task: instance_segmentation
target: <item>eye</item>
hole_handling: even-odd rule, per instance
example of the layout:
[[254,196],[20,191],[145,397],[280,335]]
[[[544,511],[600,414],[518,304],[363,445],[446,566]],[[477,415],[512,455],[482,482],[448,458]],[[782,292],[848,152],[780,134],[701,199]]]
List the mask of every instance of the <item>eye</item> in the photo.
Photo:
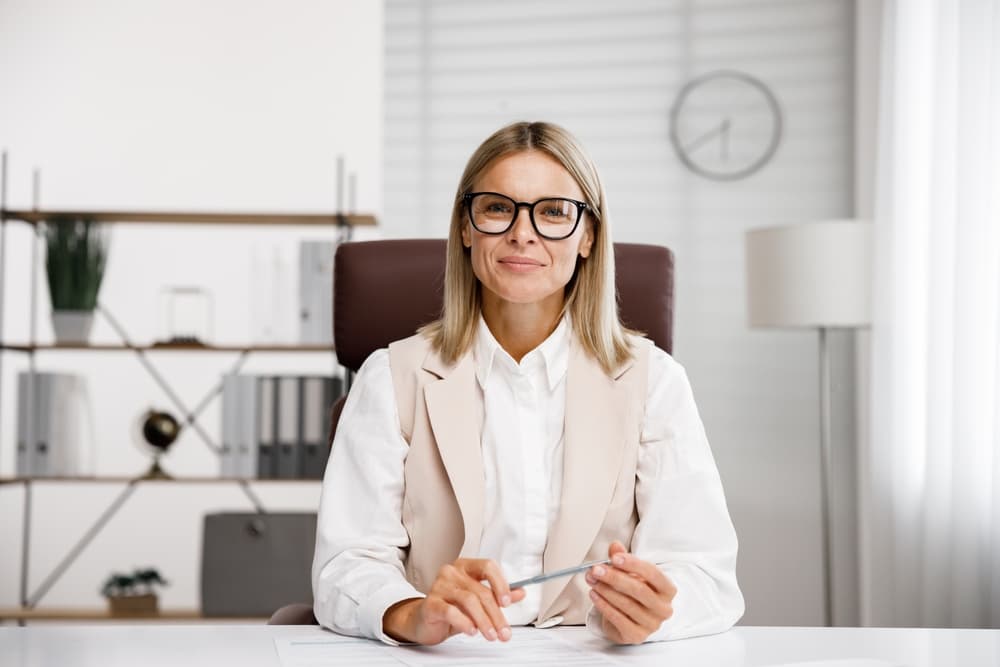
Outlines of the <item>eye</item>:
[[490,213],[508,213],[511,209],[510,205],[503,202],[495,201],[493,202],[488,202],[483,210]]

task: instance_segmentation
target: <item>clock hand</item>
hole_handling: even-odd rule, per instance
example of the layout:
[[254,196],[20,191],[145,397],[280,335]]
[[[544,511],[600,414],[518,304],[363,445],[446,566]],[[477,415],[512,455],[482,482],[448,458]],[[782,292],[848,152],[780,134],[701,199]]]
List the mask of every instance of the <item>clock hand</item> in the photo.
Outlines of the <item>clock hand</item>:
[[685,152],[690,153],[713,138],[717,135],[728,131],[729,119],[727,118],[716,127],[693,140],[688,145],[684,147]]
[[729,118],[726,118],[722,125],[721,136],[722,134],[722,139],[720,147],[721,157],[723,161],[728,161],[729,155],[729,145],[731,122]]

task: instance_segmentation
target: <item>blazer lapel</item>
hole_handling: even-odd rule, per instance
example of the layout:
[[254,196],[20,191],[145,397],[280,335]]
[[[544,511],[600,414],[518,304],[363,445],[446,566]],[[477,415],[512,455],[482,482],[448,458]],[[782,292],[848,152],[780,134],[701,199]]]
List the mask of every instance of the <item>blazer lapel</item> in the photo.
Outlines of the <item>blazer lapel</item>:
[[[612,498],[626,443],[626,425],[629,396],[615,382],[631,364],[622,367],[610,378],[597,362],[589,357],[574,340],[571,345],[566,381],[566,397],[563,475],[560,509],[549,537],[544,555],[544,571],[548,572],[582,564],[599,531]],[[564,610],[550,608],[572,578],[564,577],[543,583],[538,620],[543,620]]]
[[466,354],[453,366],[444,366],[432,352],[423,368],[441,377],[439,381],[427,383],[424,390],[430,424],[442,460],[461,512],[465,534],[461,555],[465,557],[474,557],[478,552],[481,539],[485,500],[485,482],[481,448],[482,404],[477,398],[477,387],[472,353]]

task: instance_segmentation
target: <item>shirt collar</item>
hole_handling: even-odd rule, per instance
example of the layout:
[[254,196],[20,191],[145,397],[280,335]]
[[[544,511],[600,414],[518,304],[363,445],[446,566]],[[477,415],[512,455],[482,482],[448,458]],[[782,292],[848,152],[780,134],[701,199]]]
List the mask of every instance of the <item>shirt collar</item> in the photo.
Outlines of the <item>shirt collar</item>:
[[530,372],[536,365],[541,364],[546,375],[549,391],[553,390],[567,372],[571,326],[569,315],[564,315],[554,331],[537,347],[524,356],[519,364],[502,348],[493,335],[482,316],[480,316],[473,350],[476,368],[476,375],[481,387],[485,387],[495,363],[503,363],[515,373]]

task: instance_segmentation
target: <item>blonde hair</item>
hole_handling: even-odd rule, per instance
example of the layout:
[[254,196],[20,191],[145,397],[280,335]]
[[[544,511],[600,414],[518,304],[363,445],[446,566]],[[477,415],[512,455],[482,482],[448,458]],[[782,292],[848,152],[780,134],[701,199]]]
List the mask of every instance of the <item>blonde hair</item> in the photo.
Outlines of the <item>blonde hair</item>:
[[598,361],[608,374],[632,356],[626,334],[631,333],[620,323],[616,299],[614,254],[605,193],[595,166],[575,137],[559,126],[543,122],[517,122],[502,128],[486,139],[470,157],[460,181],[453,205],[447,250],[442,317],[420,329],[446,363],[454,363],[472,344],[481,310],[481,288],[473,270],[470,253],[462,241],[462,230],[467,221],[464,197],[483,173],[497,160],[511,154],[532,150],[540,151],[553,158],[565,168],[583,191],[588,208],[585,215],[591,226],[593,242],[589,258],[578,257],[576,269],[566,288],[563,312],[570,314],[573,329],[583,349]]

